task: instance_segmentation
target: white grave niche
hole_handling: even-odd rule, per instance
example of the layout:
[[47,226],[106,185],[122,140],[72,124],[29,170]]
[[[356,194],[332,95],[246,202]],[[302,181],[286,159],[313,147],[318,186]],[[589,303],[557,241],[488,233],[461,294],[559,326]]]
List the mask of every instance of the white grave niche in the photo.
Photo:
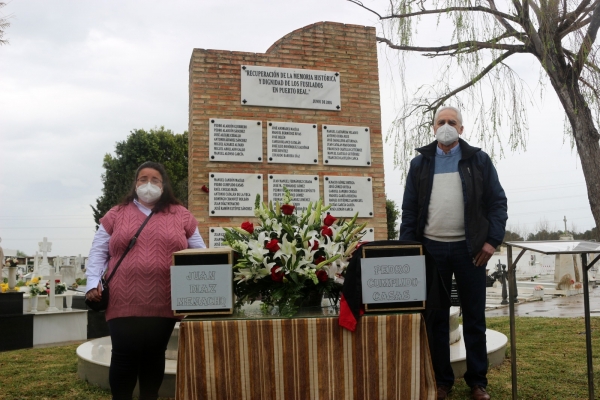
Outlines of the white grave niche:
[[358,166],[371,167],[370,137],[370,129],[367,127],[328,125],[323,125],[322,132],[323,156],[324,163],[328,165]]
[[241,105],[327,110],[341,111],[340,93],[340,74],[335,71],[314,70],[245,65],[241,67]]
[[262,122],[254,120],[236,120],[211,118],[209,121],[209,157],[211,161],[232,162],[262,162]]
[[224,247],[223,241],[225,240],[225,230],[221,227],[210,227],[209,230],[209,247],[211,248],[215,248]]
[[209,195],[209,216],[254,216],[254,204],[258,194],[262,202],[263,178],[262,174],[211,173],[209,175],[210,192]]
[[269,163],[308,164],[316,165],[318,162],[318,139],[317,124],[295,123],[268,121],[267,126],[267,159]]
[[295,206],[298,213],[305,211],[311,201],[314,203],[320,199],[319,184],[319,180],[318,176],[308,175],[295,175],[269,174],[268,179],[268,196],[269,200],[274,202],[281,201],[284,195],[284,187],[287,188],[292,196],[292,204]]
[[329,212],[335,217],[353,217],[357,211],[359,217],[374,217],[373,205],[372,177],[342,176],[326,176],[324,183],[324,199],[326,205],[331,205]]
[[364,231],[365,233],[361,239],[361,241],[366,242],[370,242],[375,241],[375,237],[374,228],[366,227]]

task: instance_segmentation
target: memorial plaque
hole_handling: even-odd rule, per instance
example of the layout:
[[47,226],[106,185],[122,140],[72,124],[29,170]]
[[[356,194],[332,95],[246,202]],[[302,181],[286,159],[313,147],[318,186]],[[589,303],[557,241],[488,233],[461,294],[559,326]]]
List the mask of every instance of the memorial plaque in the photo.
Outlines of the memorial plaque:
[[241,69],[241,105],[293,108],[328,110],[341,111],[340,90],[340,73],[333,71],[329,71],[259,66],[243,65]]
[[385,257],[377,258],[365,258],[361,259],[361,275],[362,299],[364,304],[379,304],[426,301],[425,256],[419,255],[417,256]]
[[254,205],[257,193],[262,198],[263,185],[262,174],[246,174],[224,173],[209,173],[210,183],[209,204],[210,216],[254,216]]
[[304,164],[317,164],[318,160],[318,141],[317,124],[292,123],[268,121],[267,126],[267,152],[268,162],[273,163]]
[[357,211],[360,217],[373,217],[373,201],[372,178],[368,177],[344,176],[326,176],[324,184],[325,200],[325,205],[331,205],[330,212],[336,217],[353,217]]
[[364,236],[360,239],[362,240],[360,241],[367,242],[375,241],[374,230],[374,228],[372,228],[366,227],[364,232],[365,232]]
[[225,232],[223,228],[221,227],[210,227],[209,230],[209,247],[212,248],[217,248],[224,247],[223,241],[225,240]]
[[328,165],[361,166],[371,166],[370,138],[370,129],[366,127],[327,125],[323,125],[322,131],[323,153],[324,163]]
[[262,162],[262,122],[254,120],[235,120],[211,118],[209,121],[209,134],[210,138],[209,147],[209,157],[211,161],[240,162]]
[[268,185],[268,193],[269,201],[281,201],[284,194],[283,188],[286,187],[290,192],[292,196],[292,202],[296,207],[296,211],[299,213],[306,210],[310,201],[314,202],[318,201],[320,197],[319,188],[319,181],[318,176],[306,175],[285,175],[269,174]]
[[231,263],[227,265],[220,264],[218,265],[183,265],[171,266],[171,308],[178,313],[184,313],[188,311],[218,310],[219,309],[227,310],[233,308],[233,295],[232,288],[233,276]]

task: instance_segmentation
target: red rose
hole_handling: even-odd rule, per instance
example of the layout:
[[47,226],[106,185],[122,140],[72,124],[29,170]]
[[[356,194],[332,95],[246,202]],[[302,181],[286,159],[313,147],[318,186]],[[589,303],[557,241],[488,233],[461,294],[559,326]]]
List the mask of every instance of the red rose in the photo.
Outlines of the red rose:
[[314,260],[314,264],[317,265],[326,260],[327,259],[323,256],[321,256],[319,257]]
[[60,279],[55,279],[55,283],[60,283]]
[[316,270],[316,275],[319,281],[322,282],[326,282],[328,279],[328,275],[326,271],[322,270],[318,270],[317,272]]
[[204,184],[201,188],[201,190],[207,193],[209,193],[209,188],[205,185]]
[[335,221],[337,219],[330,214],[328,214],[323,221],[326,226],[331,226]]
[[265,247],[266,248],[270,251],[274,253],[278,251],[280,248],[279,243],[277,239],[271,239],[271,241],[266,244]]
[[321,229],[321,235],[324,236],[332,237],[333,233],[332,229],[327,226],[323,226]]
[[318,250],[319,248],[319,242],[316,240],[315,240],[312,246],[311,250],[314,251]]
[[295,206],[290,204],[285,204],[281,206],[281,210],[284,215],[291,215],[293,212],[295,208]]
[[241,229],[245,230],[246,231],[251,234],[254,232],[254,228],[253,223],[246,221],[241,224]]
[[282,282],[283,280],[284,274],[282,270],[281,270],[278,272],[276,272],[280,267],[276,265],[270,269],[272,270],[270,271],[272,280],[276,282]]

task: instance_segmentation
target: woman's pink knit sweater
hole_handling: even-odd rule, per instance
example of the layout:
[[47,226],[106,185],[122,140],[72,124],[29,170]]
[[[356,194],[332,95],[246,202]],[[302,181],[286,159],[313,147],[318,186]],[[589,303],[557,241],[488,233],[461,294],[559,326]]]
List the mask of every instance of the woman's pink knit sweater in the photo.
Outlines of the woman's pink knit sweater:
[[[174,318],[171,307],[170,284],[170,267],[172,263],[172,253],[188,247],[187,240],[194,232],[197,226],[197,222],[191,213],[182,206],[172,206],[167,210],[153,215],[145,226],[136,243],[125,257],[109,284],[110,292],[109,304],[105,316],[107,321],[114,318],[135,316],[146,317],[161,317]],[[125,206],[115,206],[99,221],[111,237],[109,243],[109,263],[107,277],[109,275],[146,217],[135,204],[131,203]]]

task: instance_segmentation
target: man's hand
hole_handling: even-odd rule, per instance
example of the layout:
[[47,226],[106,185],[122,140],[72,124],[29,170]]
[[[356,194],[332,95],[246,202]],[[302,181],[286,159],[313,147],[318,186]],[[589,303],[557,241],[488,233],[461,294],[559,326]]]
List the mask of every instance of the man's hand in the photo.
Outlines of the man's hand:
[[474,264],[477,266],[482,266],[488,262],[491,258],[495,252],[495,248],[486,242],[483,246],[479,253],[478,253],[474,259]]
[[91,300],[89,301],[97,302],[101,301],[102,297],[102,282],[100,281],[97,288],[92,289],[86,293],[86,299]]

